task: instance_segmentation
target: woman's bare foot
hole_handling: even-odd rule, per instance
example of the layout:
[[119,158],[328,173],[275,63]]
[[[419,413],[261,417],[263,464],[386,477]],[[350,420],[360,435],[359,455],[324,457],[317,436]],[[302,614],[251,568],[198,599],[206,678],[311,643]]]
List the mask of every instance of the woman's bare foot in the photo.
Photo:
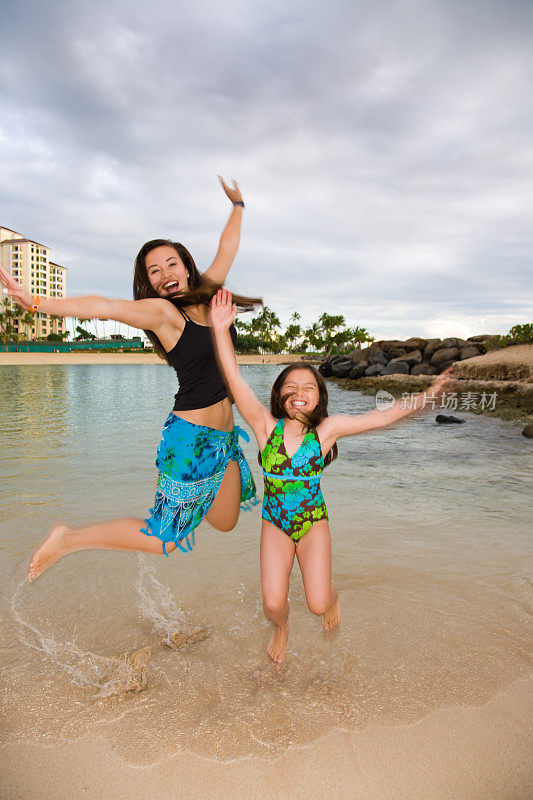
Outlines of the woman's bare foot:
[[71,547],[67,546],[67,536],[73,531],[65,526],[56,526],[50,533],[45,541],[34,553],[30,562],[27,575],[29,582],[33,582],[45,571],[63,556],[72,551]]
[[335,628],[339,625],[340,621],[340,611],[339,604],[337,599],[333,606],[323,615],[323,627],[324,631],[329,631]]
[[268,656],[277,664],[281,664],[284,662],[286,654],[286,646],[289,632],[289,628],[288,624],[284,626],[275,624],[275,628],[270,641],[267,651]]

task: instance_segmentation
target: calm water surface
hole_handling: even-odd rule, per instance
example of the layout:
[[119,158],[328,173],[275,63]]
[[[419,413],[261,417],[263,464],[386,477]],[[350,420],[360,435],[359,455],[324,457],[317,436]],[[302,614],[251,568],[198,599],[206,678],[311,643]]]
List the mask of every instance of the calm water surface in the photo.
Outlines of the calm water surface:
[[[261,612],[259,574],[260,507],[242,516],[234,532],[219,533],[202,524],[193,553],[156,557],[114,552],[79,553],[65,558],[31,586],[24,581],[29,555],[54,523],[63,521],[75,526],[118,516],[144,516],[154,496],[155,451],[177,387],[173,371],[158,365],[0,367],[0,461],[2,664],[4,727],[1,740],[42,741],[74,738],[90,729],[105,733],[118,751],[133,763],[149,763],[184,748],[224,759],[259,753],[274,757],[292,743],[307,744],[331,728],[411,722],[452,703],[481,704],[530,671],[532,591],[530,538],[532,511],[531,442],[520,435],[520,424],[463,413],[463,426],[437,426],[431,412],[388,429],[340,441],[338,460],[325,471],[322,485],[330,513],[334,552],[334,578],[340,592],[342,621],[338,635],[328,639],[321,633],[321,621],[307,612],[297,565],[291,581],[291,630],[287,663],[280,671],[268,664],[264,653],[270,630]],[[150,646],[146,688],[138,694],[111,694],[118,657]],[[373,408],[373,398],[330,386],[330,412],[360,413]],[[280,367],[243,367],[243,373],[264,403]],[[186,633],[199,626],[208,638],[176,652],[162,644],[169,633]],[[243,445],[261,494],[255,445]]]

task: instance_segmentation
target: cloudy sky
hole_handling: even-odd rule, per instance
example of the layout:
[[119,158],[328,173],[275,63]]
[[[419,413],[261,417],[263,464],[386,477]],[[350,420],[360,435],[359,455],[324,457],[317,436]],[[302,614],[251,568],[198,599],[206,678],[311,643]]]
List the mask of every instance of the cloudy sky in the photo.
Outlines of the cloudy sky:
[[324,311],[344,314],[349,324],[365,326],[376,338],[416,335],[443,336],[507,331],[513,324],[531,321],[533,170],[533,4],[528,0],[293,0],[198,0],[194,3],[167,0],[7,1],[2,2],[0,141],[2,168],[0,223],[52,247],[52,259],[68,267],[68,293],[131,297],[133,259],[142,242],[159,236],[179,239],[191,250],[200,269],[210,265],[231,206],[218,186],[216,174],[238,179],[247,205],[241,246],[229,284],[241,293],[260,295],[285,323],[294,309],[310,324]]

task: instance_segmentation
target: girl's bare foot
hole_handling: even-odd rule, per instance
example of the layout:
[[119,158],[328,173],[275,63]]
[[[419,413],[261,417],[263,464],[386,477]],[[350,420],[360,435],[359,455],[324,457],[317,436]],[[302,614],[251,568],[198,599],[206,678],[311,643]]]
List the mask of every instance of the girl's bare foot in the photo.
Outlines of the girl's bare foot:
[[267,651],[268,656],[276,663],[281,664],[284,662],[286,654],[286,646],[289,632],[289,628],[288,624],[284,626],[275,624],[275,628],[270,641]]
[[30,562],[27,575],[29,582],[33,582],[45,571],[63,556],[73,551],[67,544],[67,537],[72,532],[67,526],[57,526],[51,532],[45,541],[34,553]]
[[323,627],[324,631],[329,631],[333,629],[339,625],[340,621],[340,611],[339,604],[337,599],[333,606],[323,615]]

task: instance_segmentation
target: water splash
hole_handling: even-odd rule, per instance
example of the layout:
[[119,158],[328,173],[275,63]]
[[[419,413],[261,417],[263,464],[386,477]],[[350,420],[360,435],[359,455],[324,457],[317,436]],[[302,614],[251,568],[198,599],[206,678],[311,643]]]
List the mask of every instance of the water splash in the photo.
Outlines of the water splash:
[[19,610],[21,593],[27,582],[25,577],[19,584],[11,599],[11,609],[18,626],[17,634],[20,641],[28,647],[41,652],[70,675],[74,683],[81,686],[88,686],[100,689],[104,681],[116,666],[117,660],[110,657],[105,657],[79,648],[70,642],[63,642],[51,635],[47,635],[23,618]]
[[11,599],[11,609],[18,626],[17,634],[20,641],[28,647],[43,653],[55,664],[67,673],[76,685],[98,689],[97,698],[142,691],[147,686],[146,666],[151,656],[151,647],[145,647],[130,654],[124,653],[118,657],[106,657],[79,648],[71,642],[63,642],[51,635],[47,635],[22,617],[19,609],[21,593],[27,582],[24,578],[19,584]]
[[212,633],[207,626],[193,626],[175,602],[170,588],[159,581],[156,576],[154,567],[150,565],[145,556],[138,554],[138,561],[139,570],[136,588],[139,596],[141,614],[152,623],[152,632],[162,633],[164,636],[163,643],[175,650],[182,649],[205,639]]

